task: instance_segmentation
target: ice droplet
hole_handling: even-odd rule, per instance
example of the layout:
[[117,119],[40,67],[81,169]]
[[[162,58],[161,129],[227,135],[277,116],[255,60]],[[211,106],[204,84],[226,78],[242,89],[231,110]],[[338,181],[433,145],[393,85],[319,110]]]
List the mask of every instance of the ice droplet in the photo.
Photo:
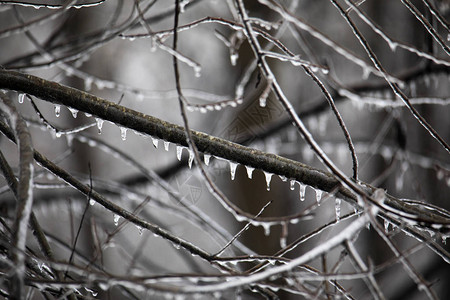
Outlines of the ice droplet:
[[306,185],[299,183],[299,189],[300,201],[304,201],[305,199]]
[[159,148],[158,147],[159,140],[156,138],[151,137],[153,145],[155,148]]
[[265,172],[264,173],[266,181],[267,187],[267,191],[270,191],[270,185],[271,179],[273,174],[268,172],[263,171]]
[[335,208],[336,220],[338,221],[340,220],[341,206],[341,200],[340,198],[336,198],[335,201]]
[[164,143],[164,149],[165,151],[169,151],[169,148],[170,142],[166,141],[162,142]]
[[60,112],[61,106],[59,104],[55,104],[54,106],[55,116],[58,117],[60,116]]
[[127,128],[125,127],[120,127],[121,134],[121,138],[124,142],[126,140],[127,134]]
[[18,102],[21,104],[24,102],[25,94],[22,93],[18,95]]
[[177,146],[176,149],[176,155],[178,160],[181,161],[183,147],[181,146]]
[[115,214],[114,215],[114,225],[117,226],[118,226],[119,221],[120,217],[119,215]]
[[252,179],[252,175],[254,170],[256,169],[254,168],[249,166],[245,166],[246,168],[247,174],[249,179]]
[[387,234],[389,230],[389,221],[385,219],[384,222],[384,229]]
[[101,134],[102,132],[102,128],[104,121],[104,120],[99,118],[95,118],[95,119],[97,126],[98,130],[98,134]]
[[59,138],[62,136],[62,132],[60,131],[56,131],[55,134],[56,137]]
[[283,237],[280,237],[280,246],[281,248],[285,248],[287,245],[287,238],[285,236],[281,236]]
[[194,159],[194,152],[191,150],[189,150],[189,153],[188,166],[190,170],[192,168],[192,164]]
[[237,163],[231,161],[229,162],[230,168],[231,180],[234,180],[235,178],[236,171],[237,165]]
[[322,197],[322,191],[318,189],[315,190],[316,196],[316,200],[318,205],[320,206],[320,202]]
[[71,113],[73,118],[77,118],[78,110],[76,110],[78,109],[68,108]]
[[446,235],[442,235],[442,242],[445,246],[446,245],[446,241],[447,237]]
[[296,181],[294,180],[290,180],[290,190],[294,190],[295,189],[295,185]]
[[93,206],[95,205],[96,201],[92,199],[90,199],[89,202],[90,205]]
[[211,155],[207,154],[204,154],[204,162],[206,166],[208,166],[210,161]]

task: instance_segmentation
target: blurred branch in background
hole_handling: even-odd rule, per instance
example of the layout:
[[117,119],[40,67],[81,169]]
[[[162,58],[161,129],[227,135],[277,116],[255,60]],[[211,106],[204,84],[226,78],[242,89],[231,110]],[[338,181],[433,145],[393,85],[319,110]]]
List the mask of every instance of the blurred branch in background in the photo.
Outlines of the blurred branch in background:
[[450,168],[448,136],[450,52],[448,44],[450,4],[445,1],[374,1],[240,0],[108,1],[0,1],[0,83],[2,103],[0,107],[1,187],[1,296],[20,299],[85,298],[114,299],[216,298],[221,299],[372,299],[447,299],[450,256],[446,243],[450,226],[449,204]]

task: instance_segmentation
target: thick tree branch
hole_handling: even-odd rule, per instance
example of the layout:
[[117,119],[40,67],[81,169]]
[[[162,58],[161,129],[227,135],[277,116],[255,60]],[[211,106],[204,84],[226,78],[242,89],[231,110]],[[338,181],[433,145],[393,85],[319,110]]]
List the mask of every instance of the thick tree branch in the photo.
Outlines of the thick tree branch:
[[[182,126],[176,125],[113,103],[85,92],[34,76],[8,70],[0,69],[0,88],[8,89],[29,94],[53,103],[70,107],[112,122],[119,126],[125,127],[147,135],[187,147],[186,134],[185,130]],[[247,147],[197,131],[191,131],[194,142],[200,152],[207,153],[224,159],[296,180],[302,183],[335,195],[354,205],[357,205],[357,198],[352,192],[342,186],[332,174],[286,158]],[[391,207],[396,211],[401,212],[405,215],[414,216],[413,220],[427,227],[432,227],[446,233],[450,225],[450,220],[444,216],[432,211],[420,209],[416,206],[410,205],[396,198],[386,194],[385,204]],[[374,192],[376,188],[366,184],[361,184],[369,195]]]

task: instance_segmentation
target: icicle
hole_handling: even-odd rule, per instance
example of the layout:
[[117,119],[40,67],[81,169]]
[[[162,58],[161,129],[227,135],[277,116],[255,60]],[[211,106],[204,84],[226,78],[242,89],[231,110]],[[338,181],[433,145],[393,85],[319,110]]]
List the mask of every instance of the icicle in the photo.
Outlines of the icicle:
[[282,175],[279,175],[279,178],[284,182],[288,181],[287,180],[287,177]]
[[55,116],[58,118],[60,115],[60,110],[61,106],[59,104],[55,104],[54,106]]
[[255,169],[255,168],[249,166],[245,166],[246,168],[247,174],[249,179],[252,179],[252,174]]
[[363,67],[363,73],[362,78],[365,80],[367,80],[371,72],[371,70],[369,68],[365,67]]
[[234,180],[235,178],[236,171],[237,165],[237,163],[231,161],[229,162],[230,168],[231,180]]
[[367,230],[370,230],[370,222],[367,222],[366,227]]
[[384,229],[387,234],[389,230],[389,221],[385,219],[384,222]]
[[178,160],[181,161],[183,147],[181,146],[177,146],[176,149],[176,155]]
[[319,207],[320,205],[320,201],[322,197],[322,191],[318,189],[315,190],[316,196],[316,200]]
[[98,134],[101,134],[102,132],[102,128],[104,121],[104,120],[99,118],[95,118],[95,119],[97,126],[98,130]]
[[269,236],[270,234],[270,224],[268,223],[261,223],[262,228],[263,226],[265,236]]
[[77,118],[78,110],[72,108],[68,108],[71,113],[73,117],[73,118]]
[[259,98],[259,103],[260,107],[266,107],[266,102],[267,98],[262,96]]
[[341,206],[341,200],[340,198],[336,198],[335,201],[335,208],[336,220],[338,221],[340,220]]
[[142,235],[144,230],[144,228],[139,226],[136,226],[138,230],[139,235]]
[[95,205],[96,201],[92,199],[90,199],[89,202],[90,205],[93,206]]
[[185,11],[185,9],[186,5],[191,1],[187,0],[181,0],[183,1],[179,2],[179,5],[180,13],[184,13]]
[[290,190],[294,190],[295,189],[295,185],[296,181],[294,180],[290,180]]
[[164,143],[164,147],[165,151],[169,151],[169,148],[170,142],[166,141],[162,142]]
[[84,82],[85,87],[85,91],[90,91],[92,87],[93,79],[94,78],[88,77],[87,77]]
[[153,145],[155,148],[159,148],[158,147],[159,140],[156,138],[151,137]]
[[211,155],[207,154],[204,154],[204,162],[206,166],[208,166],[210,161]]
[[24,101],[24,99],[26,94],[20,93],[18,96],[18,101],[21,105]]
[[273,174],[272,173],[266,172],[264,170],[264,173],[267,185],[267,191],[270,191],[270,185],[271,179]]
[[127,130],[127,128],[125,127],[120,127],[121,134],[121,138],[124,142],[126,140]]
[[446,245],[446,241],[447,237],[446,235],[442,235],[442,242],[445,246]]
[[200,76],[201,78],[201,67],[199,66],[195,66],[194,69],[195,77],[199,78]]
[[239,56],[237,52],[232,51],[230,54],[230,58],[231,64],[232,66],[236,66],[238,58],[239,58]]
[[299,183],[299,189],[300,201],[304,201],[305,199],[306,185]]
[[192,168],[192,164],[194,159],[194,152],[191,150],[189,150],[189,153],[188,166],[190,170]]
[[119,221],[120,217],[119,215],[115,214],[114,215],[114,225],[117,226],[118,226]]
[[283,237],[280,237],[280,246],[281,248],[285,248],[287,245],[287,238],[285,236],[281,236]]

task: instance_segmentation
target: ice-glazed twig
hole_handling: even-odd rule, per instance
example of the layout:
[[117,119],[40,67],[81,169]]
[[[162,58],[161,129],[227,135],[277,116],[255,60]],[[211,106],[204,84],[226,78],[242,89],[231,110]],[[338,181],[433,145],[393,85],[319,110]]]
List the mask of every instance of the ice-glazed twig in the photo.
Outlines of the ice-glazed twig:
[[17,186],[17,203],[15,217],[12,230],[12,237],[11,246],[9,250],[9,256],[15,265],[15,269],[11,273],[11,281],[9,294],[16,299],[23,299],[25,290],[24,288],[25,266],[25,252],[28,224],[32,210],[33,196],[33,177],[34,169],[33,148],[30,134],[26,124],[8,97],[2,92],[0,92],[0,110],[4,112],[8,118],[15,137],[18,143],[19,159],[19,178]]

